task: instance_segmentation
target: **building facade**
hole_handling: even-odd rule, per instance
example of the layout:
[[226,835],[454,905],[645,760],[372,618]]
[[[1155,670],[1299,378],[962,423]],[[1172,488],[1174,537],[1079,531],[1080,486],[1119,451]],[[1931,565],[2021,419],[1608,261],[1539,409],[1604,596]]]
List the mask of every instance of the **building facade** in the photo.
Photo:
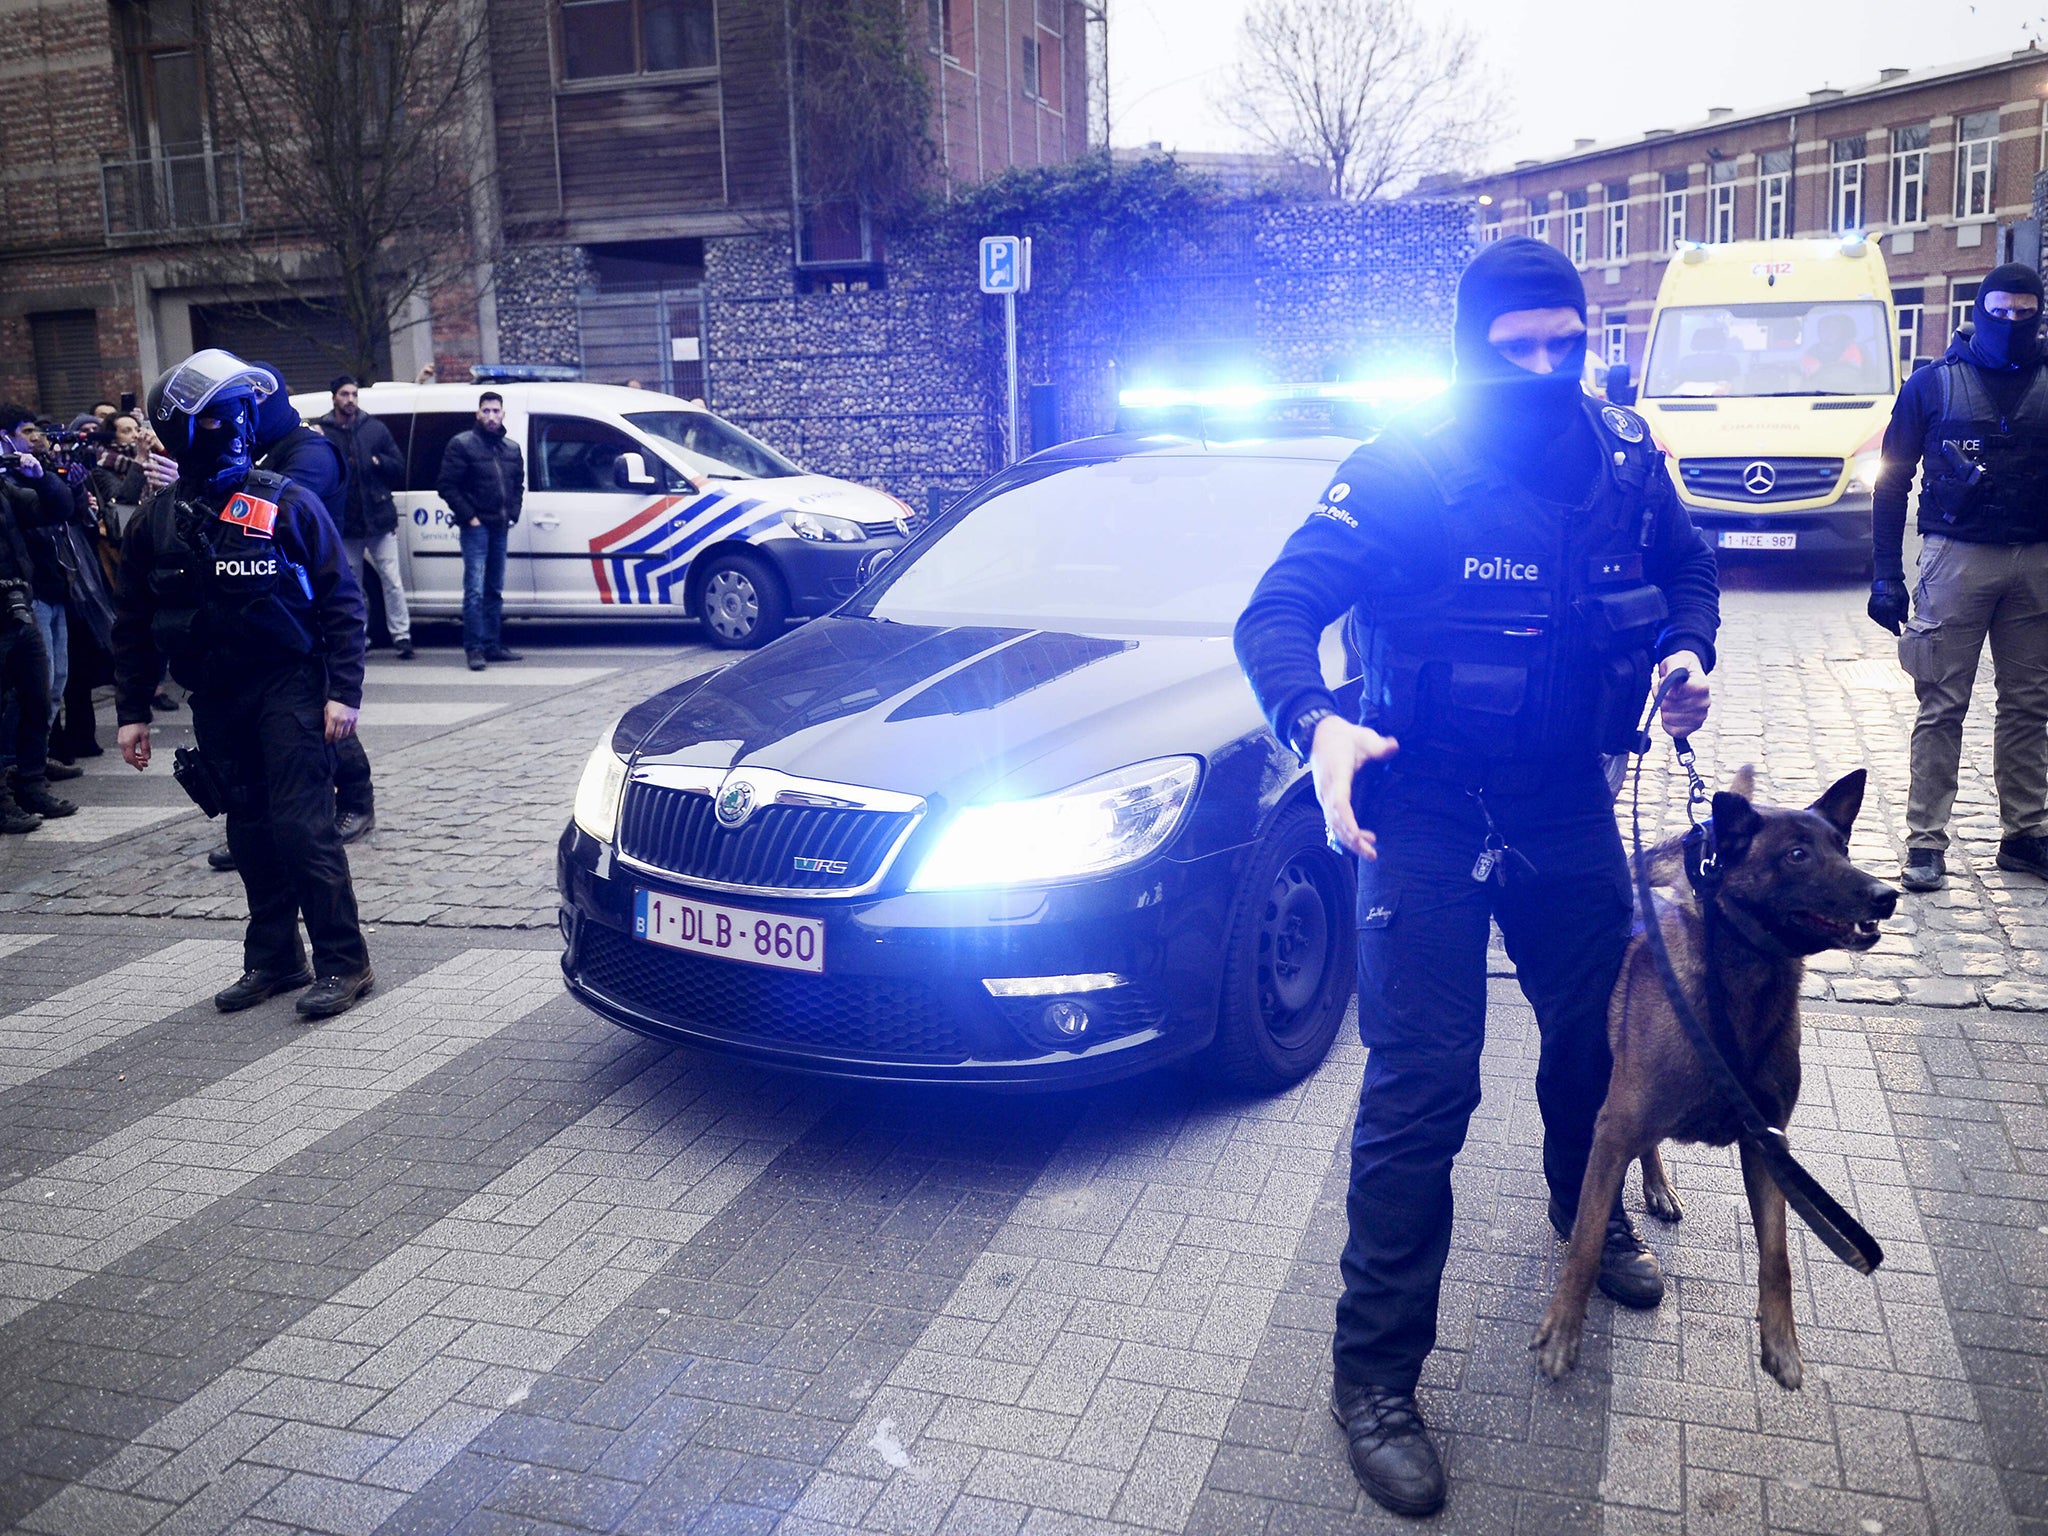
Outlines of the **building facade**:
[[1665,264],[1681,244],[1870,232],[1880,235],[1899,315],[1898,353],[1905,367],[1940,352],[1969,309],[1983,275],[2013,252],[2039,262],[2039,225],[2031,225],[2035,176],[2048,165],[2048,56],[2032,46],[2008,55],[1935,68],[1884,70],[1878,80],[1845,89],[1816,89],[1803,100],[1752,110],[1712,108],[1706,122],[1651,130],[1620,144],[1581,140],[1568,155],[1523,162],[1464,184],[1479,199],[1480,237],[1531,235],[1562,248],[1586,274],[1593,345],[1603,361],[1641,365],[1651,313]]
[[[640,381],[695,396],[715,393],[715,360],[705,354],[705,242],[779,234],[787,245],[792,289],[866,290],[887,280],[879,236],[857,209],[817,207],[803,194],[787,0],[487,0],[488,75],[474,102],[480,151],[489,161],[477,210],[479,252],[473,273],[442,287],[392,326],[379,371],[404,379],[431,360],[451,379],[477,361],[573,362],[595,379]],[[269,206],[208,85],[221,77],[205,0],[41,0],[0,36],[0,396],[62,414],[141,384],[194,346],[225,345],[274,359],[296,389],[322,385],[331,369],[319,304],[226,288],[194,259],[201,245],[247,234],[291,244],[290,211]],[[930,82],[937,175],[954,184],[1078,156],[1089,146],[1092,39],[1083,0],[902,0],[916,56]],[[324,297],[316,263],[308,263],[308,301]]]

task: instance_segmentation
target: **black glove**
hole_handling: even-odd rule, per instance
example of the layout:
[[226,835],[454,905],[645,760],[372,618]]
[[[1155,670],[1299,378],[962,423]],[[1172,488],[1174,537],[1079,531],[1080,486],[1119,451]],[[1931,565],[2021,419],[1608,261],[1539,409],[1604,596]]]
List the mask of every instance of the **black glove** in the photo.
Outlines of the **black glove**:
[[1895,635],[1899,634],[1910,615],[1907,587],[1903,580],[1890,580],[1881,578],[1872,582],[1867,612],[1871,620]]

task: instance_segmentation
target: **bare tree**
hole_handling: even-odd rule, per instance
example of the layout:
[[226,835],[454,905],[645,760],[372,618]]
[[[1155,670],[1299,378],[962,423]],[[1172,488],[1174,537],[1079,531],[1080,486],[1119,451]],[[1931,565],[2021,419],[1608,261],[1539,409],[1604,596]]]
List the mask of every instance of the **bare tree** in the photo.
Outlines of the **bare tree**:
[[212,50],[223,115],[240,138],[250,184],[251,232],[217,241],[205,260],[211,277],[251,294],[299,301],[338,317],[346,341],[336,363],[369,378],[392,328],[415,320],[422,305],[453,284],[474,285],[495,220],[488,213],[492,155],[480,102],[488,71],[484,0],[224,0],[211,10]]
[[1322,171],[1332,196],[1360,199],[1391,194],[1427,172],[1460,169],[1492,140],[1500,90],[1482,64],[1476,37],[1466,27],[1423,19],[1407,0],[1255,0],[1243,23],[1240,60],[1220,104],[1226,114],[1253,142]]

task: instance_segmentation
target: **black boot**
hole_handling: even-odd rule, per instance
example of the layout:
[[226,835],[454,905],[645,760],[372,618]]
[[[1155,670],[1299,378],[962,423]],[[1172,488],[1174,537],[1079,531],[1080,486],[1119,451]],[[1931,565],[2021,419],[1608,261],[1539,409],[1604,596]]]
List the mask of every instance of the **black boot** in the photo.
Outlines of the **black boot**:
[[1419,1518],[1434,1514],[1446,1500],[1446,1480],[1441,1461],[1412,1394],[1353,1383],[1334,1377],[1329,1409],[1345,1435],[1351,1467],[1358,1482],[1375,1502],[1397,1515]]
[[19,835],[32,832],[41,826],[43,819],[41,815],[27,812],[16,803],[11,790],[4,779],[0,779],[0,835]]
[[338,838],[345,845],[355,843],[373,831],[376,824],[373,810],[345,810],[337,814],[335,826]]
[[17,779],[13,787],[13,797],[21,810],[48,819],[68,817],[76,813],[79,807],[74,803],[52,794],[41,779],[25,783]]
[[214,1000],[219,1012],[230,1013],[245,1010],[279,994],[308,986],[313,980],[311,973],[302,966],[296,972],[284,974],[267,973],[255,970],[246,970],[238,980],[216,994]]
[[362,971],[354,975],[335,975],[323,976],[299,998],[296,1007],[299,1015],[306,1020],[324,1019],[345,1012],[374,987],[374,972],[366,965]]
[[206,857],[210,868],[219,872],[233,872],[237,870],[237,863],[234,853],[224,841],[221,846],[209,852]]
[[[1612,1216],[1604,1232],[1598,1283],[1599,1289],[1617,1303],[1640,1311],[1657,1307],[1664,1296],[1665,1286],[1655,1255],[1642,1242],[1625,1216]],[[1554,1196],[1549,1203],[1549,1218],[1560,1239],[1569,1241],[1572,1223]]]

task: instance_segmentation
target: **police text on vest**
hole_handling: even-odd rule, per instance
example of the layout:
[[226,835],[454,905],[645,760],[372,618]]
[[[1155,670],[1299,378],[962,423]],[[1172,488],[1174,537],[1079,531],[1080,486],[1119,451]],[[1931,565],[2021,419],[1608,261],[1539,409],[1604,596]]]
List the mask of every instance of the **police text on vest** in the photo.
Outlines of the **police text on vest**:
[[1463,561],[1463,580],[1504,581],[1534,583],[1541,580],[1537,563],[1517,561],[1507,556],[1482,557],[1466,556]]

